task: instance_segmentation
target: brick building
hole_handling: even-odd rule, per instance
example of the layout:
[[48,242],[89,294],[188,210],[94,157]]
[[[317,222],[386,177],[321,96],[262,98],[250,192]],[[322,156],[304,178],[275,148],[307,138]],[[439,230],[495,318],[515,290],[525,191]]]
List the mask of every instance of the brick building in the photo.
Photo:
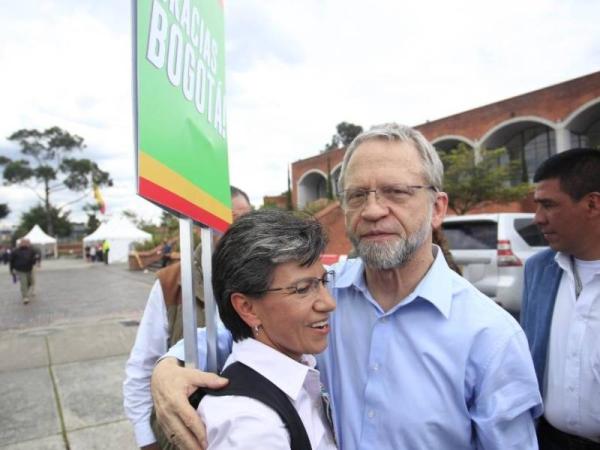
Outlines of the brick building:
[[[506,162],[516,160],[521,162],[522,172],[521,181],[530,181],[539,164],[549,156],[573,147],[582,146],[600,147],[600,71],[591,74],[524,94],[416,126],[434,145],[441,152],[456,148],[459,143],[464,143],[476,153],[482,148],[494,148],[505,147],[507,151]],[[336,186],[345,149],[341,148],[297,161],[292,164],[292,200],[295,207],[302,208],[312,201],[326,197],[328,175]],[[338,204],[332,204],[317,215],[329,231],[331,243],[326,252],[346,254],[350,251],[350,244],[344,236],[343,215]],[[532,201],[526,200],[519,203],[501,206],[502,210],[515,211],[527,211],[533,208]]]

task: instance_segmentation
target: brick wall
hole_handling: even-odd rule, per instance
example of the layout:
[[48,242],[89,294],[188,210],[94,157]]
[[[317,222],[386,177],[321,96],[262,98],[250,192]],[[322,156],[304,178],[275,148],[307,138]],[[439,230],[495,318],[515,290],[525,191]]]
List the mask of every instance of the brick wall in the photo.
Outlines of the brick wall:
[[282,195],[274,196],[264,196],[263,199],[263,205],[275,206],[282,209],[286,209],[287,207],[287,203],[286,194],[280,194]]
[[445,135],[460,135],[472,140],[478,140],[485,135],[488,131],[501,123],[513,118],[523,116],[535,116],[547,119],[553,122],[559,122],[564,120],[573,112],[583,105],[592,100],[600,97],[600,71],[592,74],[511,98],[416,126],[430,141]]
[[344,217],[343,212],[338,202],[335,202],[325,208],[316,214],[315,216],[323,226],[329,237],[329,243],[324,253],[331,254],[346,255],[350,253],[352,246],[346,235]]

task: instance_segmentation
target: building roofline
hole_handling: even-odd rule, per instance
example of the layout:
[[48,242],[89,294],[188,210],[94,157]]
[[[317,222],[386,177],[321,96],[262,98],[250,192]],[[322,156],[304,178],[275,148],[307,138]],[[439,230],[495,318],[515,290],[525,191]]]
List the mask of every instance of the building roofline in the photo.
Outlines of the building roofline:
[[597,77],[600,79],[600,71],[592,73],[541,88],[521,94],[510,97],[470,109],[465,110],[457,113],[421,123],[415,126],[415,128],[424,127],[456,117],[477,112],[490,107],[514,101],[518,99],[523,99],[540,93],[544,91],[549,91],[568,84],[580,82],[582,79]]
[[306,158],[300,159],[299,159],[291,163],[292,165],[300,162],[309,161],[313,159],[317,159],[321,158],[329,152],[344,151],[346,150],[346,147],[342,147],[335,149],[318,153],[318,154]]

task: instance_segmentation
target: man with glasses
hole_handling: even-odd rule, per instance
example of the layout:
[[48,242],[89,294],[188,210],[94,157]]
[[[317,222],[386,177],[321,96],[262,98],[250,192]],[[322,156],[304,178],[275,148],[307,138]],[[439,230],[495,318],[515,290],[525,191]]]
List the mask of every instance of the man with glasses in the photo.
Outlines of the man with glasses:
[[[331,333],[328,348],[316,358],[324,383],[331,397],[336,435],[341,449],[537,449],[533,419],[541,414],[541,401],[535,373],[523,331],[512,317],[448,267],[439,248],[432,244],[432,228],[440,226],[447,209],[448,197],[442,190],[443,166],[433,146],[416,130],[395,124],[385,124],[360,134],[346,150],[339,182],[347,232],[359,258],[338,263],[332,267],[337,277],[331,291],[338,305],[330,320]],[[168,430],[182,448],[196,448],[204,442],[203,426],[196,421],[193,410],[185,407],[184,389],[194,385],[220,386],[225,382],[215,375],[177,369],[173,358],[167,358],[155,368],[153,391],[159,414]],[[171,355],[182,355],[181,349],[174,349]],[[186,382],[171,383],[172,376]]]

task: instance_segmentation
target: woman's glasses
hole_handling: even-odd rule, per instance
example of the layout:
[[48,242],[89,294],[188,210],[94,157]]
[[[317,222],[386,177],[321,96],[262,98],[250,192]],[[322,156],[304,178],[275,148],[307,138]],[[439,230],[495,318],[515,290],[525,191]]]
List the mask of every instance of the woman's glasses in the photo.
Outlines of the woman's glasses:
[[290,295],[296,294],[302,296],[313,294],[317,292],[321,284],[324,286],[333,281],[335,276],[333,271],[329,271],[324,273],[322,277],[318,278],[317,277],[301,279],[291,286],[266,289],[260,293],[268,292],[283,291]]

